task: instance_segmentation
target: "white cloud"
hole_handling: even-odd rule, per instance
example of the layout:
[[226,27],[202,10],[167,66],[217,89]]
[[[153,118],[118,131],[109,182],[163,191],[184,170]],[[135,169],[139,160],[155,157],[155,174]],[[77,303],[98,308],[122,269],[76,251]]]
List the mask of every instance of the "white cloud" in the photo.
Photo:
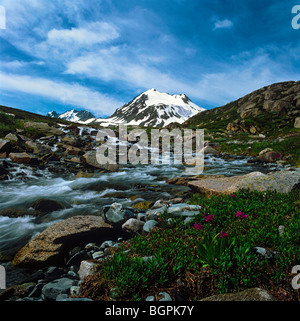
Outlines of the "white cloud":
[[0,72],[0,89],[11,92],[20,92],[45,97],[58,102],[72,105],[88,109],[96,113],[106,115],[108,111],[113,110],[123,105],[123,103],[113,98],[75,83],[72,84],[63,82],[57,82],[43,78],[11,74]]
[[106,22],[97,22],[88,24],[86,27],[68,29],[64,29],[58,30],[54,28],[48,32],[47,42],[51,45],[61,46],[63,44],[64,46],[72,44],[80,46],[92,45],[110,41],[119,37],[119,34],[115,26]]
[[232,21],[228,19],[223,19],[225,20],[218,20],[214,22],[214,29],[212,30],[221,29],[229,29],[233,27],[233,23]]

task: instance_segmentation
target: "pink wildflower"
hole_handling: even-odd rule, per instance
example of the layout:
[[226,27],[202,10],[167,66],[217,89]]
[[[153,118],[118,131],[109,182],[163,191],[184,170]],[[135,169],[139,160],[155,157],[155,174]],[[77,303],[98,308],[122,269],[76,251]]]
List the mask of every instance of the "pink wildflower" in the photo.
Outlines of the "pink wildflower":
[[225,238],[229,235],[228,234],[226,231],[225,233],[221,232],[220,234],[220,238]]
[[204,213],[206,223],[207,222],[212,222],[214,219],[214,215],[212,214],[206,215],[206,213]]
[[197,221],[194,225],[195,229],[198,231],[203,229],[203,225],[202,224],[198,224]]
[[246,214],[244,214],[244,212],[243,212],[240,211],[236,212],[236,217],[240,219],[241,220],[245,219],[249,216]]
[[234,197],[235,197],[235,194],[234,193],[229,196]]

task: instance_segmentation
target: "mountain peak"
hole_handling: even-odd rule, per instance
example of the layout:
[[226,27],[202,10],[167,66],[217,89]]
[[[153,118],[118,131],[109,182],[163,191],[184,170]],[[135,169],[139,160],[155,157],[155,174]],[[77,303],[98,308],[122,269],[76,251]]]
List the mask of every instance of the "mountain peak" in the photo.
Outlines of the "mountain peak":
[[91,119],[95,119],[95,117],[93,114],[86,110],[81,110],[79,111],[75,109],[71,109],[73,110],[66,111],[65,113],[59,114],[55,111],[52,111],[46,115],[52,118],[57,118],[69,121],[81,123],[82,122],[86,122],[86,121]]
[[144,127],[162,127],[174,122],[182,123],[192,116],[205,110],[205,109],[198,106],[191,101],[185,94],[175,95],[171,95],[167,93],[158,92],[154,87],[137,96],[132,101],[117,109],[113,115],[105,119],[98,119],[97,122],[102,123],[99,125],[106,126],[119,124],[136,125]]

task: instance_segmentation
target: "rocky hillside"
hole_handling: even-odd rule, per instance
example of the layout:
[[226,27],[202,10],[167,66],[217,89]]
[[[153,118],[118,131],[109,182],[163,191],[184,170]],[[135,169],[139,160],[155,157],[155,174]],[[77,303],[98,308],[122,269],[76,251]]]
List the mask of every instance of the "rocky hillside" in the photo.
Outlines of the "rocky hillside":
[[192,117],[183,124],[189,127],[194,127],[205,128],[214,131],[222,131],[234,133],[241,132],[252,134],[257,134],[259,133],[272,136],[277,136],[288,132],[296,128],[300,128],[300,82],[289,81],[289,82],[276,83],[262,88],[251,93],[237,100],[220,107],[204,111]]

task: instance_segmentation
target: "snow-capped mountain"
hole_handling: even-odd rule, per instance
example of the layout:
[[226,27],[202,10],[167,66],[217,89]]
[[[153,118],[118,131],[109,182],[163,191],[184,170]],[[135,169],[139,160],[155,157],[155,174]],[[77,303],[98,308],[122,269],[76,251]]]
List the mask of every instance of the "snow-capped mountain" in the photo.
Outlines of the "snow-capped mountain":
[[49,117],[53,118],[57,118],[73,122],[82,123],[84,123],[90,119],[95,120],[95,116],[93,114],[86,110],[82,110],[78,111],[74,109],[61,114],[59,114],[55,111],[50,112],[46,115]]
[[171,95],[166,93],[162,93],[152,88],[136,97],[132,101],[117,109],[113,115],[105,119],[99,118],[95,121],[102,126],[107,126],[120,124],[135,125],[146,127],[163,127],[173,122],[182,123],[196,114],[205,110],[205,109],[193,103],[185,94],[177,95]]

